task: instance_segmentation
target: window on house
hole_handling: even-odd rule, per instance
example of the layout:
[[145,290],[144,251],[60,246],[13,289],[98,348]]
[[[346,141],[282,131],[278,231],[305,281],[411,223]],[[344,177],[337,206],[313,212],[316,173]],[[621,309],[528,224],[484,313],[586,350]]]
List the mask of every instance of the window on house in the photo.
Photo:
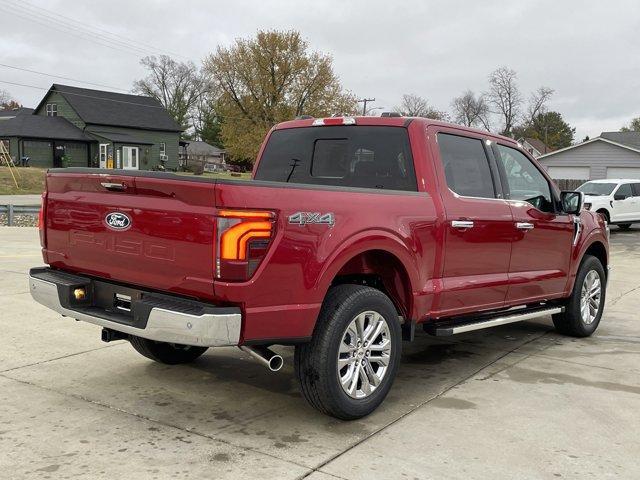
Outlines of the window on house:
[[51,104],[46,104],[46,116],[53,117],[57,116],[57,104],[53,103]]
[[160,155],[161,157],[165,157],[166,155],[166,144],[165,142],[161,142],[159,145],[160,151]]

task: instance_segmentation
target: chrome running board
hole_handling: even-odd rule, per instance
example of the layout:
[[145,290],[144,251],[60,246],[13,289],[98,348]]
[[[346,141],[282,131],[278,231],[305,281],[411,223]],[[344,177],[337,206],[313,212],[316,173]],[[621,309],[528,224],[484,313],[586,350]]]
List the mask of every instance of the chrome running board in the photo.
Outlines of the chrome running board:
[[460,320],[456,321],[452,320],[440,323],[426,324],[424,326],[426,332],[436,336],[447,336],[504,325],[560,313],[564,312],[564,307],[552,307],[526,311],[517,314],[499,315],[480,320],[476,319],[471,319],[467,321]]

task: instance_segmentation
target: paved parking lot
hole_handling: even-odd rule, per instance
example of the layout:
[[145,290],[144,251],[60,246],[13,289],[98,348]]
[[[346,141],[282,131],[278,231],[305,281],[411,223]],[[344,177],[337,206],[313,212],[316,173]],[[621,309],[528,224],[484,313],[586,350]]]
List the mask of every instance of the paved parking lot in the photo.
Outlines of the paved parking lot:
[[26,271],[41,262],[36,229],[0,227],[0,473],[1,478],[133,478],[137,479],[192,478],[328,479],[565,478],[639,478],[640,440],[640,228],[612,232],[612,262],[614,270],[604,319],[595,337],[578,340],[555,335],[549,319],[461,335],[449,341],[422,335],[405,349],[399,376],[385,404],[372,416],[355,422],[342,422],[321,415],[304,403],[292,374],[292,349],[282,348],[287,367],[273,374],[233,347],[212,350],[189,366],[163,366],[139,356],[126,342],[101,343],[100,328],[61,317],[34,303],[28,293]]

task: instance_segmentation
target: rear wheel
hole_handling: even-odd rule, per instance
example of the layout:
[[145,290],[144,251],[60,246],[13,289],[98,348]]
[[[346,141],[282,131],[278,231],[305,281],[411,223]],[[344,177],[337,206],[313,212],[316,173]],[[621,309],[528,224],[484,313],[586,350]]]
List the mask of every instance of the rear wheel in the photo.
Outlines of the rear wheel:
[[617,225],[619,229],[624,230],[628,230],[630,229],[632,224],[628,223],[629,224],[619,224]]
[[192,362],[203,354],[209,348],[161,342],[151,340],[135,336],[130,336],[129,340],[134,349],[142,355],[157,362],[173,365]]
[[578,337],[586,337],[594,333],[598,326],[603,312],[606,290],[606,279],[603,266],[596,257],[585,255],[577,274],[572,294],[565,306],[565,311],[552,317],[557,331],[563,334]]
[[387,296],[374,288],[355,285],[339,285],[330,290],[324,302],[311,343],[297,346],[295,353],[295,367],[303,395],[313,407],[326,414],[345,420],[361,418],[372,412],[382,403],[393,383],[400,362],[401,348],[401,332],[395,307]]

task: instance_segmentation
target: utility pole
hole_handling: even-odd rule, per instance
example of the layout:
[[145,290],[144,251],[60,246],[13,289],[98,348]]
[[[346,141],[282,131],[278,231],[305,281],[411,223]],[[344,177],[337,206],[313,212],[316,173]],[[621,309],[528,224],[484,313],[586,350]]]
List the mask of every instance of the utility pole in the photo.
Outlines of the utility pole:
[[365,98],[361,99],[358,99],[357,102],[359,103],[363,103],[363,108],[362,115],[365,116],[366,114],[367,103],[370,102],[374,102],[375,100],[375,98]]

